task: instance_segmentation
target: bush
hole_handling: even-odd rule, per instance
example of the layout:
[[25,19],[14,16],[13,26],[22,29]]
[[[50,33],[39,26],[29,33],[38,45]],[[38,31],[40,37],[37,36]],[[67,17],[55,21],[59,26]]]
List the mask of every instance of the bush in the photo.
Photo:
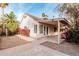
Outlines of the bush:
[[18,23],[16,21],[12,20],[8,20],[6,24],[6,29],[7,27],[8,31],[14,34],[15,33],[17,28],[18,28]]
[[67,41],[70,42],[75,43],[79,43],[79,30],[74,29],[70,29],[69,34],[71,35],[69,36],[68,37]]

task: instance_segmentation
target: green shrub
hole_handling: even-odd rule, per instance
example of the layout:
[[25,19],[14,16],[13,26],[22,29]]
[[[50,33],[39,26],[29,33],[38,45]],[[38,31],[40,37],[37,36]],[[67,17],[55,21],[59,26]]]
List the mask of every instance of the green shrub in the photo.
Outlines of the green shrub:
[[69,33],[70,35],[68,40],[67,38],[67,41],[75,43],[79,43],[79,30],[74,29],[70,29]]
[[6,24],[6,28],[8,29],[8,32],[15,33],[17,28],[18,28],[18,23],[16,21],[12,20],[8,20]]

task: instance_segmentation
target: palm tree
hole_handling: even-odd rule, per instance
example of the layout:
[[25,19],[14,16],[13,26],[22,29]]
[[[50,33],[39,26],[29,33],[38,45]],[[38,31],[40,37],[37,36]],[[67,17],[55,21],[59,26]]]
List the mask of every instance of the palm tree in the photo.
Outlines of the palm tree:
[[[0,7],[2,8],[2,13],[3,23],[4,23],[4,10],[8,5],[8,3],[0,3]],[[4,24],[3,25],[3,30],[5,28]],[[6,30],[6,37],[7,35],[7,28]]]
[[2,8],[2,15],[4,15],[4,10],[8,5],[8,3],[0,3],[0,7]]
[[5,15],[6,19],[5,21],[5,25],[8,30],[11,34],[15,33],[15,32],[18,27],[19,23],[20,22],[16,21],[16,16],[12,10],[10,13]]

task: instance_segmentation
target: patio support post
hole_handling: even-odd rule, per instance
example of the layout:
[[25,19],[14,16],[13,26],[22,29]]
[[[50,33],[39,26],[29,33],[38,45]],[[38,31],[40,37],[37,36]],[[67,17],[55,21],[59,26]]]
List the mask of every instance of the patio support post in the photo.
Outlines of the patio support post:
[[57,43],[60,44],[60,21],[58,19],[58,38]]

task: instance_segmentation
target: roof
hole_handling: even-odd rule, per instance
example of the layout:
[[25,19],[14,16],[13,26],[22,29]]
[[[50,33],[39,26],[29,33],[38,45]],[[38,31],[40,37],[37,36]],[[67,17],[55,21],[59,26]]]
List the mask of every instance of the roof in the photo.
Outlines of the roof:
[[[67,20],[64,18],[57,18],[50,20],[46,18],[46,19],[42,17],[35,16],[27,13],[23,14],[26,15],[27,15],[31,17],[32,19],[33,17],[33,20],[37,21],[39,23],[52,25],[57,25],[58,23],[57,24],[58,19],[61,23],[68,25],[69,25]],[[44,21],[44,19],[45,19],[45,20]]]
[[57,21],[53,21],[47,20],[49,21],[45,20],[41,20],[43,21],[39,21],[39,23],[50,25],[54,25],[58,22]]
[[40,22],[38,21],[43,19],[40,17],[31,15],[31,14],[26,13],[23,15],[28,15],[29,16],[34,20]]

